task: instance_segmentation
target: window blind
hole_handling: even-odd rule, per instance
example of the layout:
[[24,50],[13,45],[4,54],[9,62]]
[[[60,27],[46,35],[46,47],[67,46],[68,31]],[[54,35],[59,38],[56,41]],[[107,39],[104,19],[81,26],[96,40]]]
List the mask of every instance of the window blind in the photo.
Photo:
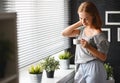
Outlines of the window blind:
[[4,11],[16,11],[17,13],[17,28],[18,54],[18,60],[19,68],[23,68],[24,67],[40,60],[48,56],[52,55],[61,51],[65,49],[69,48],[69,43],[67,38],[62,37],[61,32],[64,28],[68,26],[68,1],[66,0],[5,0],[1,3],[5,5],[3,7]]

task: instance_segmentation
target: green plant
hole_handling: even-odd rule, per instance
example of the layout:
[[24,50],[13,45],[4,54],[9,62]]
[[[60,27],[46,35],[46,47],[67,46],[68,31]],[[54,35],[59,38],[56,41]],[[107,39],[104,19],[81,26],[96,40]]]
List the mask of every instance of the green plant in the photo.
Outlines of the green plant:
[[44,69],[48,72],[56,70],[54,69],[59,69],[59,61],[55,60],[55,58],[54,57],[50,57],[50,56],[46,58],[42,63],[43,69]]
[[36,64],[38,65],[32,65],[28,68],[30,69],[28,70],[30,74],[41,74],[43,71],[43,69],[41,64]]
[[73,56],[69,53],[71,52],[64,51],[66,52],[60,54],[59,57],[59,59],[69,59]]
[[113,68],[109,63],[105,63],[104,66],[106,70],[107,74],[107,79],[110,79],[108,78],[113,77]]

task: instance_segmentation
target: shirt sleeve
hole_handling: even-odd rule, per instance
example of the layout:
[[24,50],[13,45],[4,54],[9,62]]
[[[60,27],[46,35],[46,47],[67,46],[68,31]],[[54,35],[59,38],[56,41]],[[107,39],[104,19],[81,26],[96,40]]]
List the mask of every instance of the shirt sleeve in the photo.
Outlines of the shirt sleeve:
[[94,40],[96,44],[97,50],[107,55],[109,48],[109,43],[105,35],[105,34],[102,33],[102,34],[95,36]]
[[80,30],[79,36],[81,36],[85,27],[83,26],[81,26],[76,29]]

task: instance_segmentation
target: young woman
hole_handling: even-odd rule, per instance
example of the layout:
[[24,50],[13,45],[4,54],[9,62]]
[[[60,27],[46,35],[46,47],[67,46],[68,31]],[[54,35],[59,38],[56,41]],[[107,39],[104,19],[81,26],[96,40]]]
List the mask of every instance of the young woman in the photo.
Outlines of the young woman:
[[87,1],[88,2],[82,2],[78,9],[79,21],[75,23],[70,26],[69,26],[63,30],[62,35],[68,37],[75,37],[77,36],[78,41],[79,39],[79,44],[76,45],[75,61],[76,69],[76,73],[74,79],[74,83],[106,83],[106,76],[107,78],[106,72],[104,68],[103,63],[106,59],[107,58],[107,54],[109,47],[109,42],[108,42],[106,37],[101,30],[102,24],[100,16],[98,11],[95,5],[91,2]]

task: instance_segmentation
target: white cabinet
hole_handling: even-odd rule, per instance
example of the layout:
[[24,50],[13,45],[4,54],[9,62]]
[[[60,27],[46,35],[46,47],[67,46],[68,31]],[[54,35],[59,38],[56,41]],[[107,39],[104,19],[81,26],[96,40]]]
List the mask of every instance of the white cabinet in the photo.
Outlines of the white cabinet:
[[13,52],[12,55],[12,57],[11,58],[7,60],[7,64],[5,70],[5,74],[4,78],[0,78],[0,83],[18,83],[18,69],[17,62],[18,64],[17,57],[18,56],[17,53],[18,55],[17,50],[17,37],[16,22],[16,13],[6,13],[2,12],[4,13],[0,13],[0,34],[3,34],[3,36],[0,36],[0,39],[5,37],[7,39],[11,41],[11,44],[12,48],[11,48]]

